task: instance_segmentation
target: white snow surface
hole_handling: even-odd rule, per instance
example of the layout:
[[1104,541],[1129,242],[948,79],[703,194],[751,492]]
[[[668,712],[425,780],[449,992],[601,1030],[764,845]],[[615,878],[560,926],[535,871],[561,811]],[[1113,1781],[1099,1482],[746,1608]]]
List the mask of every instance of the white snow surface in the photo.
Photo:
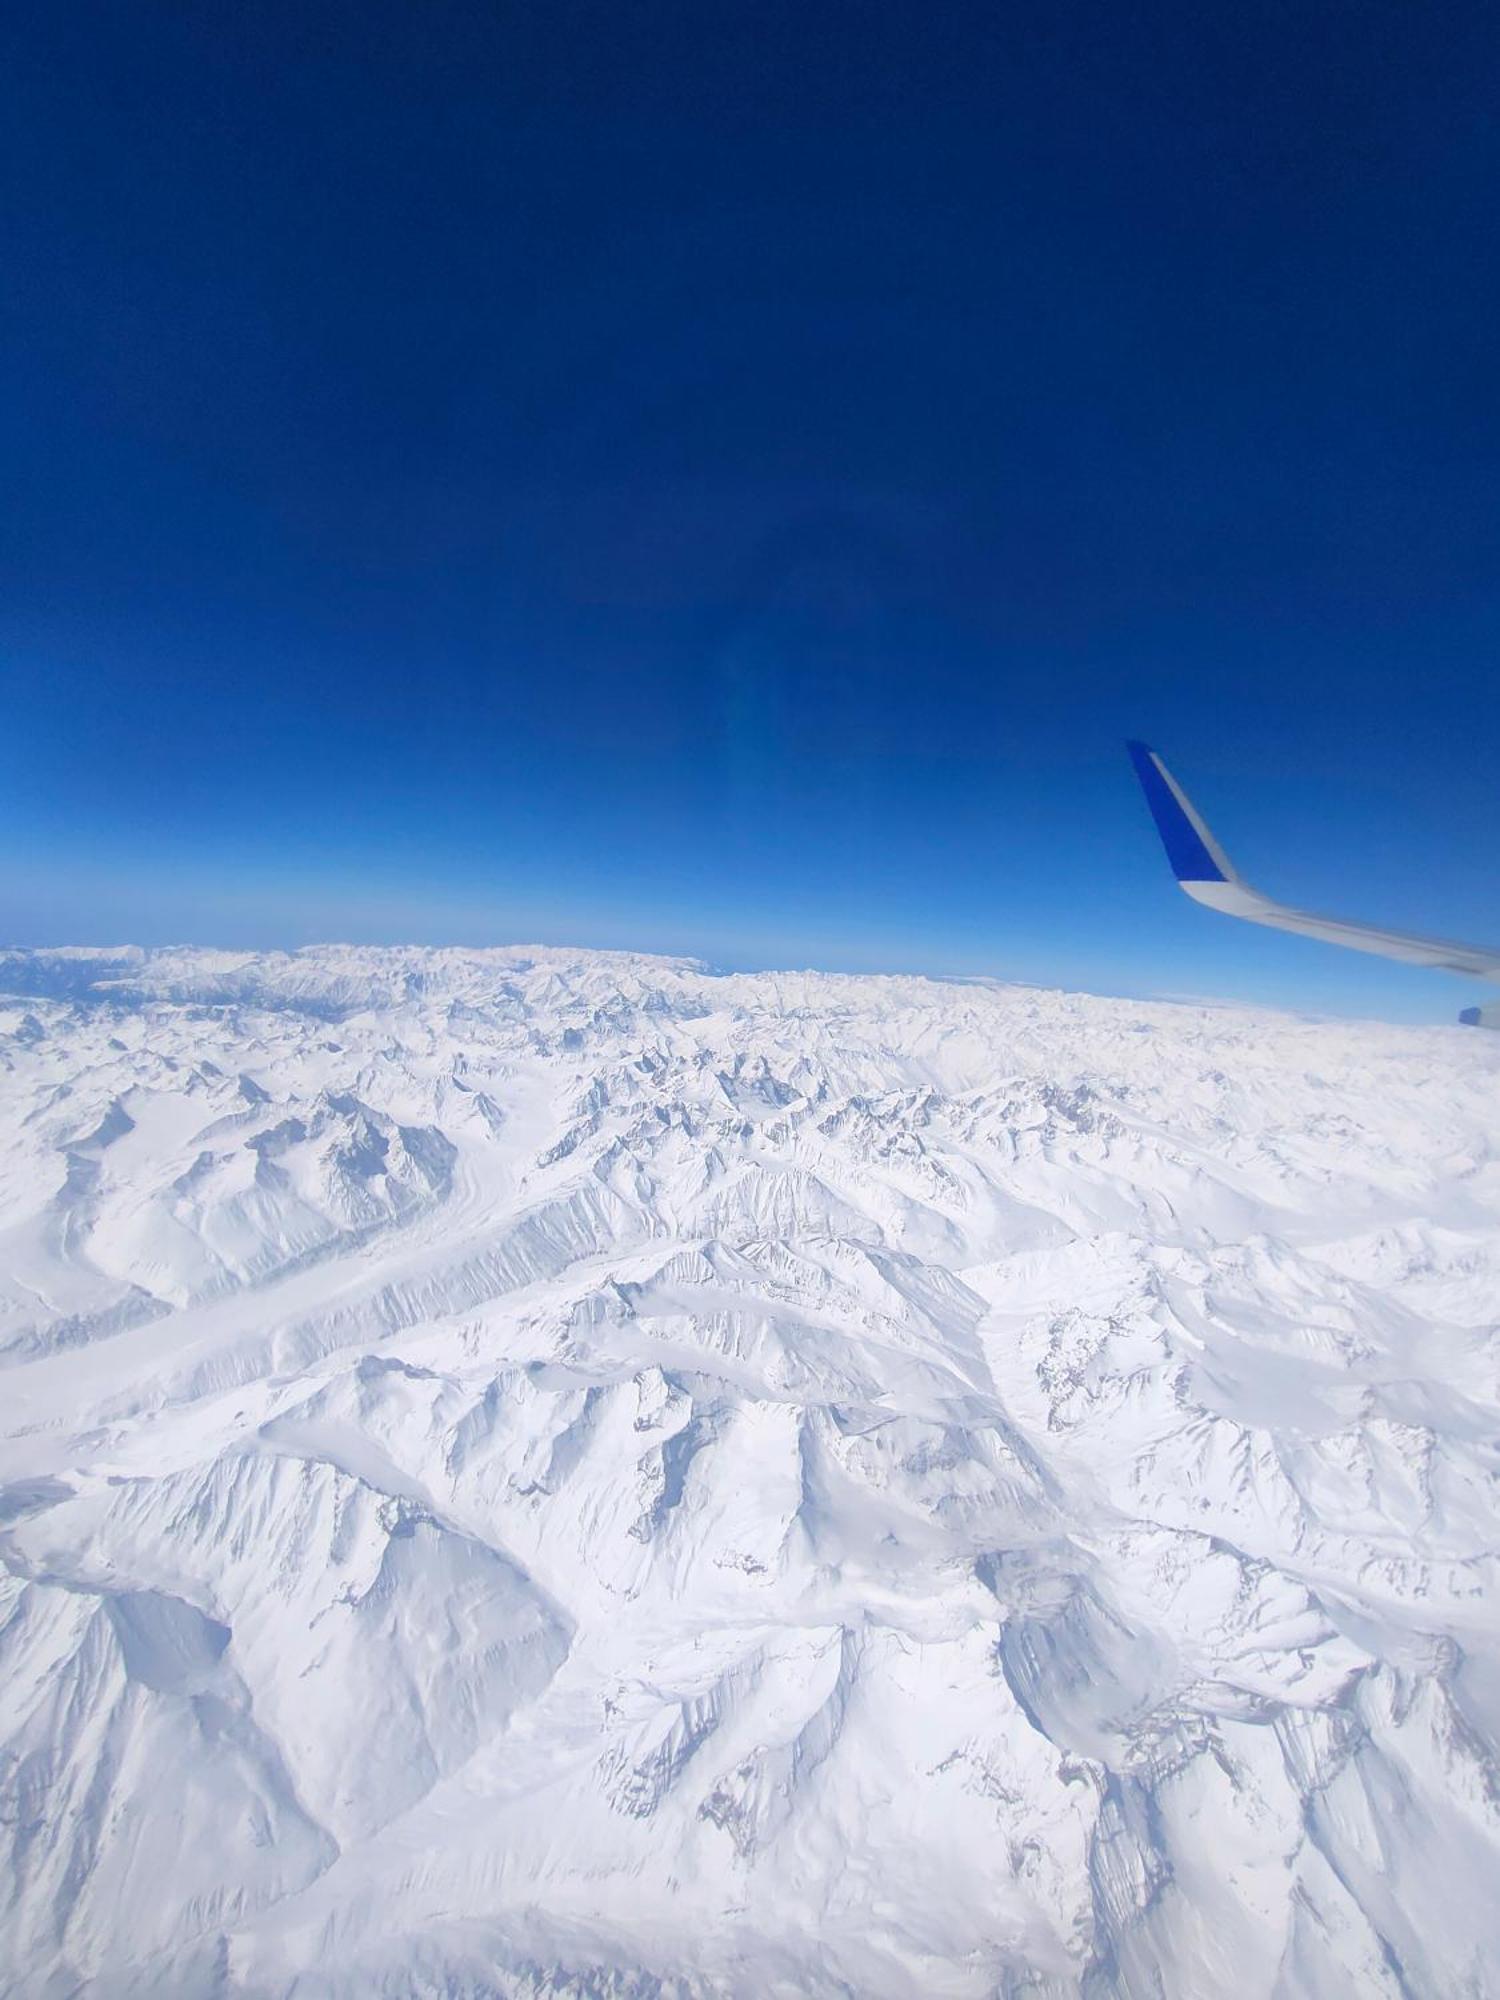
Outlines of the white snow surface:
[[0,1992],[36,2000],[76,1996],[995,1996],[1475,1996],[1500,1992],[1500,1037],[907,978],[713,974],[691,962],[588,952],[314,949],[287,955],[133,951],[0,954]]

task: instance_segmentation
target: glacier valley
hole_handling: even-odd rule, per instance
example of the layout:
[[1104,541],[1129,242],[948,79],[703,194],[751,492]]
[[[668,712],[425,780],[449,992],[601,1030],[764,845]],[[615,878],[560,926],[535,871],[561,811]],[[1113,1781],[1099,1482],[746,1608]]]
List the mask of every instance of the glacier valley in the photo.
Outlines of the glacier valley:
[[557,1995],[1317,2000],[1500,1993],[1500,1037],[912,978],[737,974],[623,953],[326,948],[283,954],[118,950],[0,955],[0,1991],[27,2000],[415,2000]]

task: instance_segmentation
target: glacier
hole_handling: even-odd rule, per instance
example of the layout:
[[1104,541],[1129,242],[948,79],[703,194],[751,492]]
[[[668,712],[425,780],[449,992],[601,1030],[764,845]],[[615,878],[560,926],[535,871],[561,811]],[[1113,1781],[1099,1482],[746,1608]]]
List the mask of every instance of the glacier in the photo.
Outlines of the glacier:
[[318,948],[283,954],[131,949],[0,953],[0,1991],[34,2000],[128,1996],[1027,1996],[1475,1996],[1500,1992],[1500,1037],[966,982],[788,973],[717,974],[691,961],[589,951]]

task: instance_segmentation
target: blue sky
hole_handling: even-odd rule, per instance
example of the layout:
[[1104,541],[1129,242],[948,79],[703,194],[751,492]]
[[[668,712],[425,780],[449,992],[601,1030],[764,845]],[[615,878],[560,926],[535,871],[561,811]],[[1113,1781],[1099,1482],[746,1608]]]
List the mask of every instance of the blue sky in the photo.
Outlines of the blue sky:
[[1478,996],[1465,984],[1214,920],[1173,891],[1122,750],[1131,734],[1157,745],[1252,881],[1309,906],[1482,940],[1499,938],[1500,401],[1495,384],[1500,27],[1482,6],[608,7],[582,5],[152,7],[31,10],[7,30],[0,533],[0,935],[12,941],[548,940],[691,951],[717,962],[985,972],[1120,991],[1210,994],[1440,1020]]

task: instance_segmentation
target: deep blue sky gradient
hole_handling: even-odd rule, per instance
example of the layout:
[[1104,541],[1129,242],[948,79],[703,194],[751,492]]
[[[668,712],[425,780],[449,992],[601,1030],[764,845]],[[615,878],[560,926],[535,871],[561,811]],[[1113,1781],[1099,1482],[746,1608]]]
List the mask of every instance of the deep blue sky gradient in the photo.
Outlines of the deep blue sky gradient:
[[116,2],[12,13],[0,52],[5,187],[0,392],[0,936],[12,941],[554,940],[691,951],[721,963],[982,971],[1117,990],[1220,994],[1440,1020],[1479,996],[1466,985],[1212,919],[1172,890],[1121,745],[1152,740],[1260,887],[1345,914],[1499,941],[1500,342],[1500,17],[1483,5],[1024,6],[150,5]]

